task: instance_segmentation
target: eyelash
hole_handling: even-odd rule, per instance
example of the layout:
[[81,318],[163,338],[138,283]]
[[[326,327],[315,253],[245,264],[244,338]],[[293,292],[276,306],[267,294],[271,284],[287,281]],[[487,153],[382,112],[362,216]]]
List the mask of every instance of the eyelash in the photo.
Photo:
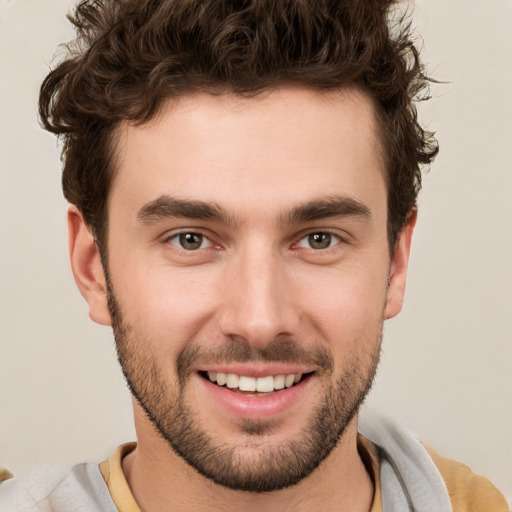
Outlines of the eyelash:
[[[332,232],[328,230],[320,230],[318,231],[312,231],[308,233],[301,237],[299,241],[296,245],[300,247],[304,246],[299,245],[305,240],[308,240],[309,244],[309,247],[304,247],[305,248],[313,250],[316,252],[319,251],[325,251],[334,247],[342,242],[343,240],[339,235]],[[324,248],[319,248],[311,247],[311,243],[312,241],[310,238],[318,235],[323,235],[328,237],[329,241],[329,245]],[[331,242],[335,242],[332,245]]]
[[[214,244],[208,235],[199,231],[194,231],[183,231],[172,235],[166,238],[165,242],[169,243],[187,252],[193,252],[197,251],[201,249],[205,249],[210,248],[214,246]],[[192,249],[186,249],[183,245],[183,241],[182,237],[185,237],[191,235],[198,237],[201,237],[201,242],[198,248]],[[202,247],[205,242],[209,243],[206,247]],[[178,243],[174,243],[175,240]]]
[[[315,252],[322,252],[331,249],[344,241],[340,235],[336,234],[329,230],[319,230],[317,231],[311,231],[301,236],[297,243],[293,244],[294,247],[302,248],[311,250]],[[174,234],[166,238],[164,241],[173,245],[179,249],[192,253],[197,251],[211,248],[215,246],[214,243],[208,235],[200,231],[191,231],[182,231]],[[328,237],[329,246],[325,247],[318,247],[316,248],[311,246],[311,237],[318,235],[323,235]],[[198,247],[186,249],[183,245],[185,242],[183,238],[190,235],[201,237],[201,240]],[[310,245],[307,247],[300,244],[305,240]],[[206,242],[208,246],[202,246]],[[322,239],[319,243],[323,241]]]

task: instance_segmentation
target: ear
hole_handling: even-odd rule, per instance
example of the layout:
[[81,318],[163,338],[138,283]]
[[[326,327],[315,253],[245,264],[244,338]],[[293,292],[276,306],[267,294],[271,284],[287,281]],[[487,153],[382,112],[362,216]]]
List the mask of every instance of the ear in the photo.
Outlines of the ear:
[[89,317],[98,324],[111,325],[111,321],[107,303],[106,282],[103,268],[98,248],[85,222],[81,213],[76,206],[71,205],[68,210],[67,220],[68,224],[68,238],[69,252],[72,270],[76,284],[89,306]]
[[407,217],[406,222],[400,233],[397,241],[395,247],[391,262],[386,305],[385,310],[385,319],[393,318],[401,311],[405,292],[408,265],[413,231],[417,220],[417,209],[413,208],[409,213]]

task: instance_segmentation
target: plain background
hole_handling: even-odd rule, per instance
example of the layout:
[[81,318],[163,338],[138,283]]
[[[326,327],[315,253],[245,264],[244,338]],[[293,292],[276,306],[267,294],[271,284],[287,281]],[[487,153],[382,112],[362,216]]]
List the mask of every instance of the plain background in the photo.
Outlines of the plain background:
[[[424,120],[437,133],[442,151],[425,180],[420,199],[420,215],[413,246],[406,302],[402,315],[387,323],[381,369],[368,403],[400,421],[444,454],[465,462],[499,486],[510,501],[512,497],[512,299],[511,153],[512,149],[512,0],[421,0],[417,2],[413,21],[424,40],[424,55],[431,75],[451,83],[433,87],[434,101],[420,109]],[[134,438],[130,398],[116,364],[111,331],[90,322],[86,306],[75,287],[68,263],[65,218],[66,205],[60,191],[60,165],[57,141],[38,127],[36,113],[37,92],[58,44],[72,38],[65,15],[72,0],[0,0],[0,464],[17,473],[42,462],[102,461],[116,445]]]

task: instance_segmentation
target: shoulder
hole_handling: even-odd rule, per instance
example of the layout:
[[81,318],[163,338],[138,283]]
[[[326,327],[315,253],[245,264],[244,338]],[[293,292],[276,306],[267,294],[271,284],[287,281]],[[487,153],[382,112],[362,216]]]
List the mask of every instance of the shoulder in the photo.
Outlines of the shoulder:
[[467,465],[452,459],[443,456],[434,449],[425,444],[424,446],[442,476],[448,491],[454,512],[464,511],[465,512],[507,512],[509,509],[503,496],[499,490],[485,477],[475,474]]
[[[4,470],[0,484],[0,501],[2,504],[1,512],[9,512],[13,511],[26,512],[38,510],[40,505],[46,501],[46,500],[65,478],[69,470],[63,467],[50,467],[28,473],[20,478],[15,478],[8,472]],[[47,510],[43,506],[40,510]]]
[[13,476],[9,471],[5,469],[0,467],[0,483],[4,481],[13,477]]
[[66,466],[55,466],[40,468],[17,478],[12,478],[6,474],[7,478],[0,482],[0,512],[69,512],[115,512],[108,490],[97,465],[83,463],[72,467]]
[[359,432],[377,447],[380,466],[380,478],[384,507],[393,510],[398,509],[397,503],[409,503],[414,510],[469,512],[508,512],[508,507],[504,497],[487,479],[473,473],[466,465],[442,456],[432,449],[422,444],[414,434],[386,417],[374,411],[365,410],[359,419]]

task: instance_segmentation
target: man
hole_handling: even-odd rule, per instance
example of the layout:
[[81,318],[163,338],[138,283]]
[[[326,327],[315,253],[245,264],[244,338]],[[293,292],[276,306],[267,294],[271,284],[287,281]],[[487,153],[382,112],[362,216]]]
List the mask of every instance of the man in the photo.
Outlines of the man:
[[94,321],[113,327],[121,366],[133,395],[138,444],[123,445],[102,465],[87,464],[23,480],[7,479],[0,487],[7,510],[364,510],[507,510],[503,498],[489,482],[422,446],[414,437],[380,418],[358,428],[358,410],[372,383],[379,357],[383,322],[401,310],[422,165],[430,162],[437,152],[436,142],[418,125],[413,101],[427,88],[418,56],[405,31],[390,36],[387,19],[388,2],[255,1],[246,3],[120,0],[80,3],[74,19],[80,37],[68,58],[49,75],[41,88],[40,111],[45,128],[64,137],[64,192],[71,205],[68,216],[71,262],[75,279]]

